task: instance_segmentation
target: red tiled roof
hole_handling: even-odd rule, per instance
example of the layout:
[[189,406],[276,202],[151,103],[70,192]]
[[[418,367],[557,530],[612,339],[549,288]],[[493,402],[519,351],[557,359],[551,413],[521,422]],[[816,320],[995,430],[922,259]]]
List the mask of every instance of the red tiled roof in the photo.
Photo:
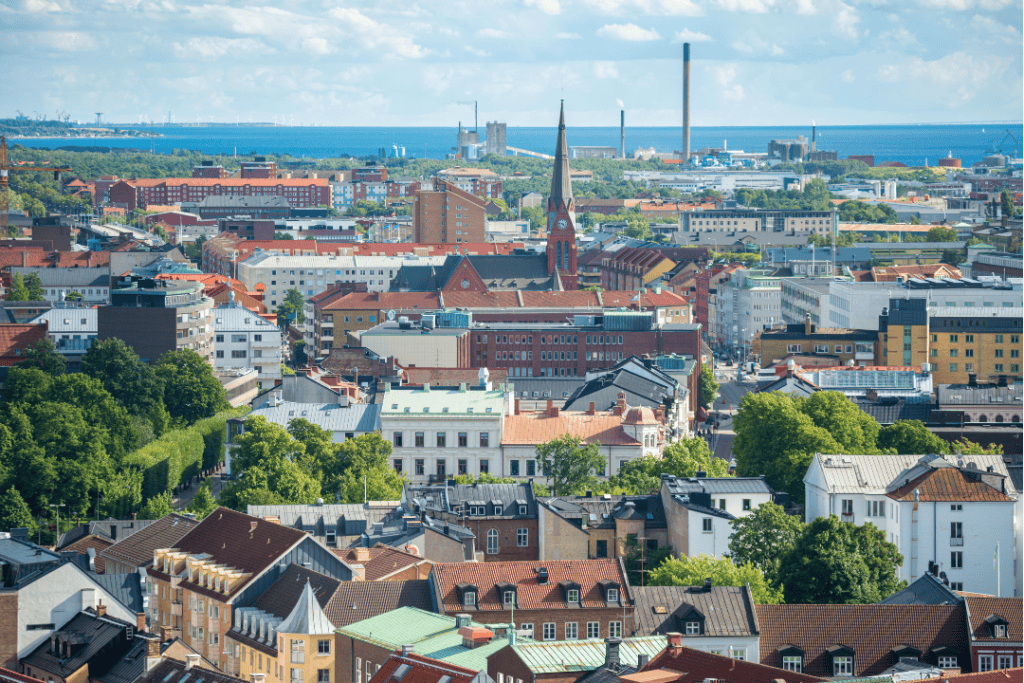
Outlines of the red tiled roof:
[[[445,307],[478,309],[487,308],[515,308],[519,306],[518,292],[509,291],[474,292],[462,291],[448,291],[440,293]],[[526,291],[521,293],[525,295]]]
[[87,555],[90,548],[95,550],[96,554],[95,561],[95,571],[100,574],[104,573],[105,567],[105,562],[99,553],[113,545],[113,542],[95,535],[90,534],[62,548],[61,551],[71,551],[81,554]]
[[451,683],[469,683],[478,675],[477,671],[420,655],[414,654],[402,656],[400,650],[396,650],[385,662],[367,683],[388,683],[399,667],[405,665],[410,668],[401,676],[401,683],[439,683],[442,677]]
[[347,564],[363,564],[365,571],[365,581],[375,581],[394,573],[404,568],[424,561],[425,558],[379,543],[376,547],[366,549],[370,551],[370,559],[366,561],[357,560],[357,549],[335,549],[334,553]]
[[100,553],[104,558],[122,564],[135,567],[144,567],[152,562],[154,550],[162,548],[173,547],[182,537],[200,523],[175,513],[171,513],[112,545]]
[[[645,307],[654,306],[659,307],[685,305],[685,301],[680,295],[664,290],[659,292],[649,291],[644,292],[639,296],[639,304]],[[601,295],[606,307],[620,307],[637,308],[638,302],[631,300],[637,296],[637,292],[629,290],[602,291]]]
[[325,310],[424,309],[431,310],[439,307],[438,293],[428,292],[352,292],[322,307]]
[[0,681],[7,681],[11,683],[43,683],[43,680],[29,676],[4,668],[0,667]]
[[13,358],[17,363],[20,359],[20,352],[32,346],[37,342],[47,338],[47,324],[26,324],[6,323],[0,325],[0,358]]
[[1013,502],[1013,499],[1002,492],[957,468],[944,468],[932,469],[895,490],[887,494],[893,500],[914,501],[914,490],[919,491],[919,501],[928,502],[959,501],[984,502]]
[[556,417],[551,417],[545,412],[524,412],[518,415],[507,416],[502,438],[502,445],[525,445],[540,444],[568,434],[581,437],[588,444],[600,443],[602,445],[639,445],[639,442],[627,434],[622,428],[622,417],[608,413],[593,414],[575,412],[562,412]]
[[[619,584],[620,598],[628,607],[633,602],[625,589],[626,582],[618,560],[609,558],[567,561],[538,561],[463,563],[440,563],[435,565],[432,575],[445,610],[449,612],[464,611],[456,584],[465,583],[475,585],[478,590],[476,611],[504,611],[497,584],[506,582],[516,585],[517,601],[516,609],[567,609],[560,581],[571,581],[580,585],[580,608],[603,608],[607,606],[600,581],[610,581]],[[534,569],[541,566],[548,570],[548,584],[540,584]]]
[[701,651],[687,647],[666,648],[653,658],[641,673],[656,671],[672,672],[676,674],[672,679],[676,683],[701,683],[707,680],[726,681],[730,683],[771,683],[778,680],[788,683],[813,683],[824,679],[808,674],[782,670],[774,667]]
[[[968,626],[971,636],[975,642],[1011,642],[1020,643],[1022,639],[1022,622],[1024,622],[1024,613],[1022,613],[1022,598],[1018,597],[999,598],[995,597],[966,597],[965,601],[970,622]],[[1007,638],[993,638],[985,620],[992,615],[997,615],[1007,620]]]
[[826,649],[836,645],[843,645],[854,650],[854,676],[875,675],[894,665],[899,659],[891,650],[905,644],[920,650],[923,656],[933,648],[950,647],[961,661],[967,662],[970,654],[964,605],[812,605],[794,604],[790,605],[756,605],[760,634],[760,661],[770,666],[782,666],[780,647],[793,644],[804,651],[804,672],[821,676],[831,676]]
[[944,683],[1006,683],[1013,681],[1018,683],[1024,679],[1024,668],[1017,668],[1008,669],[999,669],[987,672],[964,673],[942,676],[940,680]]

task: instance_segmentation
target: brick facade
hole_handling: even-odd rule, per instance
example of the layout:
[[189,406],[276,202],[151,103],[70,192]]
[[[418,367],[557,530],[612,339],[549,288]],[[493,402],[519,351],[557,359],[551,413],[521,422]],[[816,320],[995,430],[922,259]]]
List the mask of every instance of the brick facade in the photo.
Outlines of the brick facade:
[[335,633],[335,666],[333,683],[366,683],[370,679],[366,676],[369,667],[370,678],[390,656],[393,652],[389,647],[372,644],[340,633]]
[[485,200],[442,180],[435,179],[433,189],[420,189],[414,200],[413,215],[414,243],[477,243],[486,241],[486,223]]
[[[477,550],[484,553],[484,560],[488,562],[509,561],[527,561],[539,559],[538,544],[538,527],[536,519],[485,519],[463,518],[460,523],[472,530],[477,537]],[[498,545],[498,553],[488,553],[488,545],[489,535],[492,530],[497,531]],[[526,530],[527,542],[522,548],[518,544],[520,530]]]
[[12,670],[17,670],[18,662],[17,658],[18,630],[18,592],[5,592],[0,594],[0,667]]

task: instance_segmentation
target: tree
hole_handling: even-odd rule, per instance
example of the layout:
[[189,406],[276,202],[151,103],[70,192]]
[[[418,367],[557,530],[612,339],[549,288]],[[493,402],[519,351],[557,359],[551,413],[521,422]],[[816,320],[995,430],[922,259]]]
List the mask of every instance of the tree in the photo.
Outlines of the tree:
[[141,509],[138,515],[140,519],[155,520],[161,519],[165,516],[174,512],[172,504],[172,500],[170,492],[166,491],[148,499]]
[[956,230],[952,228],[943,226],[935,226],[926,232],[926,241],[931,242],[954,242],[959,241],[959,236]]
[[766,393],[747,393],[740,402],[738,413],[734,420],[735,437],[732,446],[737,462],[737,476],[757,476],[764,474],[769,484],[777,491],[787,491],[795,501],[802,501],[804,493],[803,479],[814,453],[841,453],[841,448],[837,442],[825,429],[814,424],[811,418],[797,409],[793,400],[778,392]]
[[650,240],[653,234],[649,226],[649,222],[647,218],[639,214],[631,214],[627,219],[627,225],[623,232],[624,236],[642,240]]
[[1002,455],[1004,452],[1002,444],[990,443],[987,449],[980,444],[973,442],[963,437],[962,439],[955,441],[951,444],[949,452],[953,454],[962,455],[974,455],[995,454]]
[[166,414],[163,403],[163,385],[154,368],[142,362],[132,348],[120,339],[112,338],[104,340],[96,340],[82,357],[81,368],[83,373],[98,380],[111,395],[133,415],[144,416],[154,422],[154,431],[157,436],[163,432],[157,425],[162,415],[154,420],[154,414]]
[[64,296],[65,301],[78,302],[83,301],[84,299],[83,295],[79,292],[73,289]]
[[756,604],[777,604],[783,601],[781,592],[772,586],[765,577],[763,572],[752,564],[737,565],[727,558],[717,558],[704,554],[694,556],[685,556],[667,559],[650,573],[648,585],[656,586],[703,586],[706,578],[710,578],[713,586],[743,586],[749,583],[753,599]]
[[241,472],[241,476],[230,484],[222,491],[221,500],[227,506],[241,510],[252,504],[312,504],[320,497],[321,487],[319,479],[301,464],[305,455],[305,445],[294,439],[285,429],[261,416],[252,416],[245,421],[245,432],[236,438],[237,447],[234,453],[233,467]]
[[275,311],[280,325],[285,329],[292,323],[298,325],[304,323],[304,314],[305,300],[299,290],[295,288],[290,288],[286,293],[284,299]]
[[884,540],[884,534],[870,523],[859,527],[851,523],[843,522],[835,515],[818,518],[809,523],[789,554],[783,559],[779,574],[787,603],[832,604],[872,604],[900,589],[904,584],[899,581],[897,571],[904,559],[895,545]]
[[6,492],[0,495],[0,531],[9,531],[15,528],[34,528],[34,521],[30,509],[17,489],[12,484]]
[[209,479],[204,479],[192,500],[186,507],[186,511],[194,514],[198,520],[202,520],[211,512],[217,508],[217,501],[213,496]]
[[598,443],[586,444],[579,436],[567,434],[537,446],[536,451],[541,468],[551,487],[552,495],[569,495],[581,491],[595,480],[595,473],[603,473],[605,469],[605,459],[600,453]]
[[1014,217],[1016,214],[1013,195],[1008,188],[1004,188],[1000,195],[1001,216],[1010,218]]
[[66,360],[57,350],[52,340],[47,338],[39,340],[25,350],[23,354],[24,360],[18,363],[18,367],[25,368],[39,368],[49,375],[56,375],[63,374],[66,370]]
[[824,429],[836,440],[844,453],[869,454],[877,452],[877,442],[880,426],[876,420],[860,409],[842,393],[831,391],[819,391],[806,398],[795,402],[801,413],[809,416],[815,425]]
[[12,301],[31,301],[29,292],[25,284],[23,276],[19,273],[15,273],[12,279],[12,285],[7,295],[7,300]]
[[294,240],[294,236],[290,233],[281,231],[274,232],[274,240]]
[[699,470],[709,477],[720,477],[729,476],[727,462],[712,455],[705,440],[701,436],[682,439],[667,446],[660,457],[648,455],[623,462],[616,474],[609,478],[608,483],[609,492],[630,495],[642,495],[658,492],[662,473],[678,477],[694,477]]
[[650,582],[645,574],[650,574],[650,568],[656,568],[663,564],[671,555],[671,547],[666,545],[651,549],[641,545],[639,540],[630,535],[624,545],[625,565],[630,584],[634,586],[642,586]]
[[206,417],[211,417],[219,411],[228,407],[223,386],[213,375],[211,367],[202,356],[190,349],[181,349],[163,354],[156,368],[156,375],[161,380],[163,389],[163,401],[168,413],[175,421],[188,425]]
[[719,385],[715,378],[713,369],[709,366],[704,365],[701,371],[701,404],[709,408],[713,403],[719,389]]
[[882,429],[879,434],[878,441],[879,448],[891,453],[902,454],[937,454],[946,452],[948,447],[945,441],[928,430],[920,420],[898,420],[893,424]]
[[29,298],[26,300],[33,301],[43,301],[45,296],[39,273],[32,272],[27,275],[24,280],[25,286],[27,290]]
[[805,526],[799,517],[786,514],[782,507],[770,502],[757,507],[751,514],[732,520],[733,531],[729,545],[729,556],[735,564],[742,565],[749,563],[761,570],[772,585],[779,586],[779,570],[783,559],[793,549]]

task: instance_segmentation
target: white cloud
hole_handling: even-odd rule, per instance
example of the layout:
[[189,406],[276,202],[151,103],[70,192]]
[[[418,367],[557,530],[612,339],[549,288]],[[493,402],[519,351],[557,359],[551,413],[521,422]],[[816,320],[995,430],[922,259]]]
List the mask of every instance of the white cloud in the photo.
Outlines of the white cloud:
[[814,4],[814,0],[796,0],[794,9],[797,14],[812,15],[817,13],[817,9]]
[[475,35],[480,38],[497,39],[505,39],[510,37],[508,33],[500,30],[488,27],[476,31]]
[[372,49],[384,45],[396,56],[408,58],[422,58],[426,52],[422,47],[415,43],[411,37],[402,34],[387,24],[382,24],[363,14],[358,10],[350,8],[334,8],[327,13],[344,24],[346,37],[350,36],[357,37],[357,41],[361,40],[365,47]]
[[684,42],[711,42],[713,39],[707,34],[699,32],[695,32],[688,29],[683,30],[675,33],[673,38],[673,42],[681,43]]
[[66,52],[78,52],[91,50],[97,48],[97,41],[91,36],[83,32],[71,31],[44,31],[36,34],[33,40],[51,49]]
[[464,50],[468,52],[473,55],[481,58],[490,56],[489,52],[479,49],[474,48],[470,46],[464,46]]
[[661,37],[655,29],[644,29],[634,24],[630,23],[628,24],[608,24],[598,29],[596,33],[600,37],[618,40],[642,42],[660,40]]
[[247,53],[274,52],[277,51],[258,40],[249,38],[239,39],[225,39],[191,38],[182,43],[176,42],[172,44],[173,53],[179,59],[188,61],[197,57],[205,59],[218,58],[228,54],[242,54]]
[[584,0],[585,5],[590,9],[602,14],[619,15],[630,14],[680,16],[701,16],[704,12],[700,5],[692,0]]
[[722,9],[733,12],[766,13],[775,4],[775,0],[717,0],[718,4]]
[[833,26],[838,34],[851,40],[857,40],[858,36],[857,24],[861,21],[855,8],[842,2],[838,2],[833,18]]
[[524,0],[524,4],[528,7],[534,7],[538,9],[542,12],[551,15],[557,15],[561,13],[561,8],[559,0]]
[[776,44],[772,44],[772,55],[778,56],[785,54],[785,50]]
[[855,77],[854,73],[852,69],[847,69],[842,72],[841,77],[844,82],[850,83],[855,81]]
[[975,15],[971,20],[970,25],[977,33],[977,40],[989,42],[1000,41],[1012,45],[1020,45],[1022,37],[1020,31],[1015,27],[981,15]]
[[737,40],[732,43],[732,47],[736,50],[742,52],[749,53],[753,53],[753,47],[749,44],[741,40]]
[[62,9],[58,3],[45,0],[24,0],[22,7],[23,11],[31,13],[48,12],[58,12]]
[[554,39],[565,40],[570,40],[581,39],[581,36],[579,34],[570,32],[559,32],[554,35]]
[[892,23],[897,23],[900,21],[900,17],[898,14],[892,13],[887,16],[888,21]]
[[619,73],[617,68],[613,62],[595,62],[595,74],[597,78],[604,79],[615,79],[619,78]]
[[1016,4],[1019,0],[917,0],[919,5],[930,8],[954,11],[965,11],[977,6],[983,9],[993,11],[1000,10],[1012,4]]
[[955,94],[957,97],[948,97],[948,106],[953,107],[958,103],[964,103],[979,97],[985,98],[989,81],[999,83],[1010,60],[998,58],[977,57],[959,51],[931,61],[917,58],[886,64],[879,69],[878,78],[883,81],[894,83],[916,83],[925,82],[932,86],[941,88],[944,93]]

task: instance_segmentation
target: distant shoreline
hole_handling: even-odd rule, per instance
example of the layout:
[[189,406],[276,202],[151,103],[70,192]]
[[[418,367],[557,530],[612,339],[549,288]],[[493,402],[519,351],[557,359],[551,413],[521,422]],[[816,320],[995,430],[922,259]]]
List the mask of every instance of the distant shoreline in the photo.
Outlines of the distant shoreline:
[[124,134],[110,135],[5,135],[6,138],[12,140],[92,140],[115,139],[136,139],[164,137],[164,134],[148,133],[144,135],[128,135]]

